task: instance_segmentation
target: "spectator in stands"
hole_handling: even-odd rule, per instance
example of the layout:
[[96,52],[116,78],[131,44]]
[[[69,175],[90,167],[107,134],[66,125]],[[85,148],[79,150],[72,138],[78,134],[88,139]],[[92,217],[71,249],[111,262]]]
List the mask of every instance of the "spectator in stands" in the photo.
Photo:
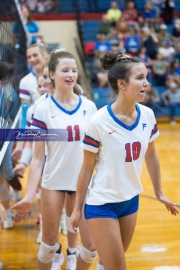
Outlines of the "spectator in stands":
[[107,34],[107,38],[106,40],[110,43],[112,50],[117,50],[122,47],[123,47],[123,42],[121,38],[118,34],[117,29],[115,27],[111,27],[108,36]]
[[171,124],[176,124],[175,116],[176,112],[176,107],[177,109],[180,105],[180,90],[175,82],[172,82],[169,86],[169,87],[170,88],[163,92],[161,96],[165,106],[170,108],[170,116]]
[[131,1],[127,3],[127,7],[126,8],[123,12],[123,14],[128,22],[131,28],[132,27],[136,27],[137,29],[137,20],[138,12],[136,8],[135,7],[135,3]]
[[111,46],[109,42],[107,41],[106,40],[106,35],[102,34],[100,34],[99,37],[99,42],[98,40],[95,44],[94,52],[96,56],[96,54],[99,55],[99,52],[103,52],[112,50],[111,49]]
[[145,5],[145,9],[143,15],[143,16],[145,20],[145,21],[150,28],[153,24],[155,20],[156,15],[155,11],[150,3],[146,3]]
[[168,66],[166,61],[164,60],[163,56],[159,53],[157,53],[156,58],[153,62],[152,67],[155,81],[155,85],[160,86],[164,86],[165,84],[166,77],[167,67]]
[[117,21],[116,27],[119,35],[123,40],[129,32],[129,25],[127,21],[126,20],[122,20],[122,19],[118,22]]
[[147,0],[146,2],[150,3],[152,6],[152,7],[155,12],[156,19],[158,17],[160,17],[161,13],[162,0]]
[[35,20],[34,21],[31,13],[28,7],[27,6],[23,6],[22,9],[22,15],[24,19],[27,29],[30,34],[32,34],[31,44],[36,43],[37,41],[37,37],[39,33],[39,27]]
[[174,0],[162,0],[162,6],[164,10],[163,9],[164,13],[164,20],[165,24],[169,25],[172,24],[173,14],[174,9],[175,5]]
[[136,30],[132,28],[131,28],[128,35],[126,36],[125,41],[125,46],[126,52],[132,55],[136,55],[139,49],[141,44],[140,43],[140,39],[138,35],[136,34]]
[[151,31],[148,27],[144,27],[145,28],[142,28],[141,42],[142,46],[144,46],[146,48],[148,56],[152,59],[156,59],[155,58],[157,52],[157,48],[158,40],[156,33],[152,30]]
[[180,68],[179,59],[176,58],[175,60],[170,63],[169,70],[169,74],[173,76],[175,82],[180,86]]
[[101,67],[101,63],[100,58],[104,56],[104,52],[98,52],[100,53],[96,56],[95,57],[93,63],[93,70],[94,74],[96,74],[97,79],[99,86],[99,88],[103,88],[103,87],[107,86],[108,82],[107,73],[107,71],[104,71]]
[[122,12],[117,8],[117,4],[116,1],[112,1],[111,4],[110,10],[109,8],[107,12],[107,17],[112,26],[115,26],[116,24],[116,22],[118,22],[122,15]]
[[154,111],[155,116],[156,116],[158,111],[161,112],[162,112],[162,110],[159,103],[160,102],[160,98],[158,93],[156,89],[150,84],[147,86],[146,93],[146,95],[144,101],[140,103],[150,108]]
[[175,56],[175,52],[176,52],[173,46],[171,46],[171,41],[169,40],[165,40],[162,47],[159,48],[158,51],[164,58],[165,59],[169,62],[172,62],[174,60]]
[[145,21],[143,16],[141,15],[143,14],[139,14],[137,18],[137,27],[141,29],[141,28],[145,27]]
[[180,43],[180,19],[176,19],[175,22],[174,26],[172,30],[172,40],[174,41],[175,47],[179,41]]
[[166,23],[165,25],[164,23],[160,25],[160,31],[158,35],[158,41],[159,39],[158,46],[161,47],[162,47],[165,40],[171,40],[171,35],[167,32],[167,28]]
[[148,74],[147,73],[147,78],[148,82],[150,82],[151,84],[152,80],[152,68],[151,70],[152,65],[152,61],[150,57],[148,56],[147,52],[146,47],[142,46],[139,51],[138,57],[143,61],[146,66]]
[[103,34],[107,35],[109,32],[111,25],[112,24],[108,21],[107,14],[103,14],[101,20],[99,27],[99,34]]

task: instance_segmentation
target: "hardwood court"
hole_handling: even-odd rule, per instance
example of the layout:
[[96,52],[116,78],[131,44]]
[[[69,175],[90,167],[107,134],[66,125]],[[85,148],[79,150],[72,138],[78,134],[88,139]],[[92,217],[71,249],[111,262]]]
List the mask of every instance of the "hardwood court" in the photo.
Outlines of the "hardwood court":
[[[136,229],[130,248],[126,254],[128,270],[180,270],[180,215],[176,216],[172,216],[160,202],[156,201],[151,183],[145,165],[142,176],[142,182],[144,187],[144,191],[141,195],[140,200],[140,207]],[[35,225],[35,218],[37,214],[37,207],[34,202],[30,218],[27,221],[20,224],[16,224],[12,230],[6,230],[0,233],[0,259],[4,264],[4,270],[12,269],[13,270],[23,269],[34,270],[36,258],[39,246],[35,241],[38,233],[38,229]],[[160,160],[162,177],[163,188],[164,192],[169,199],[177,203],[180,211],[180,142],[180,123],[173,127],[169,124],[159,124],[160,135],[156,142],[156,146]],[[64,254],[66,254],[67,243],[66,236],[62,235],[61,240]],[[22,186],[25,187],[27,179],[27,173]],[[90,269],[95,270],[97,265],[95,262]],[[65,270],[65,264],[60,269]]]

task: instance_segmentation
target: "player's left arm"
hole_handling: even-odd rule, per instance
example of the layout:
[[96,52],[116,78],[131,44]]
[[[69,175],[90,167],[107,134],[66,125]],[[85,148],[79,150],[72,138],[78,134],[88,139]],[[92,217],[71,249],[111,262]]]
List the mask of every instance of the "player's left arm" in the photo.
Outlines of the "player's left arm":
[[156,152],[155,147],[154,141],[153,141],[149,143],[147,151],[145,157],[146,165],[152,182],[155,194],[157,198],[160,202],[164,203],[168,211],[171,211],[171,214],[174,215],[178,214],[178,211],[176,207],[175,206],[176,204],[171,202],[168,198],[167,199],[163,193],[161,182],[160,165],[158,157]]

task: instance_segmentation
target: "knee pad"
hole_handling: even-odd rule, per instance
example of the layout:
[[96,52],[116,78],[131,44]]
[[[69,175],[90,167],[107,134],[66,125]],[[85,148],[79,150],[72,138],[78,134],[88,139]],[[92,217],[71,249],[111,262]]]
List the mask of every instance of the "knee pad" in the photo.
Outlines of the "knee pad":
[[80,252],[80,255],[81,259],[87,263],[93,263],[93,261],[95,261],[97,257],[97,251],[92,252],[84,247],[83,245]]
[[6,180],[5,180],[1,183],[0,184],[0,202],[2,202],[10,199],[8,186],[6,182]]
[[76,232],[73,230],[70,220],[70,217],[66,216],[66,222],[67,230],[72,233],[77,233],[79,232],[79,228],[78,227]]
[[52,260],[52,259],[54,255],[58,249],[59,248],[59,244],[57,242],[54,246],[50,246],[46,244],[43,242],[41,242],[40,248],[38,254],[38,258],[42,263],[47,264],[53,261]]

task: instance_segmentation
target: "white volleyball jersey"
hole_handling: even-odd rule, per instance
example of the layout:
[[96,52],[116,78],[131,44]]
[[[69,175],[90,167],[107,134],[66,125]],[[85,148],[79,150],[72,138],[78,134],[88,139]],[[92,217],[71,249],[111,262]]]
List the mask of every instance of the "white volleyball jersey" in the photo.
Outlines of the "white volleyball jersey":
[[110,105],[104,107],[94,114],[90,120],[87,127],[84,139],[81,145],[83,149],[96,153],[97,153],[96,168],[96,172],[91,181],[88,192],[87,191],[86,203],[92,205],[102,205],[106,203],[120,202],[128,200],[140,193],[143,189],[140,180],[144,158],[149,143],[153,141],[159,134],[155,117],[152,110],[140,104],[136,104],[136,108],[138,113],[137,119],[133,125],[129,126],[126,125],[116,118],[111,109]]
[[37,99],[34,104],[29,107],[27,111],[26,120],[26,128],[29,128],[31,125],[34,114],[35,109],[38,104],[43,101],[47,98],[49,97],[48,93],[46,93],[44,94]]
[[50,129],[62,129],[65,135],[63,140],[59,141],[46,141],[47,152],[47,156],[42,179],[42,186],[47,189],[52,190],[67,190],[76,191],[76,187],[79,174],[82,162],[83,156],[83,149],[79,146],[84,137],[85,130],[87,123],[91,117],[96,111],[95,105],[92,101],[79,97],[79,101],[77,107],[72,111],[68,111],[62,107],[60,105],[52,95],[37,106],[35,111],[34,116],[31,127],[33,128]]
[[37,84],[37,79],[36,75],[32,72],[31,72],[21,79],[19,87],[19,97],[22,99],[30,100],[30,101],[33,105],[35,102],[40,96],[39,92],[37,90],[38,85]]

